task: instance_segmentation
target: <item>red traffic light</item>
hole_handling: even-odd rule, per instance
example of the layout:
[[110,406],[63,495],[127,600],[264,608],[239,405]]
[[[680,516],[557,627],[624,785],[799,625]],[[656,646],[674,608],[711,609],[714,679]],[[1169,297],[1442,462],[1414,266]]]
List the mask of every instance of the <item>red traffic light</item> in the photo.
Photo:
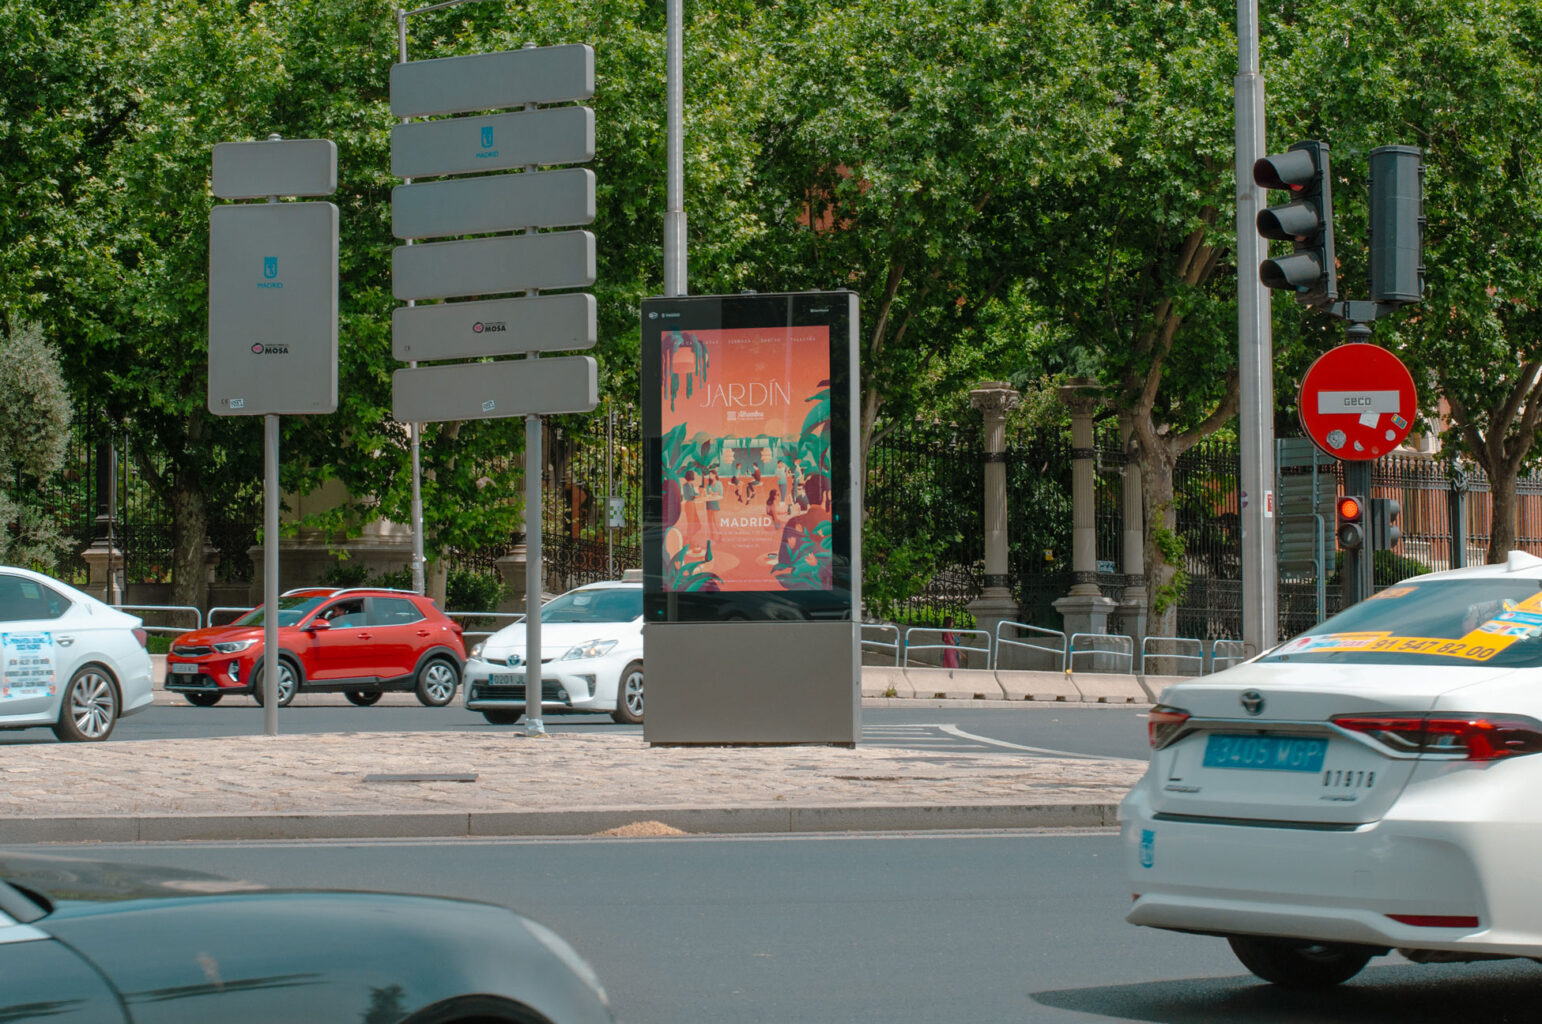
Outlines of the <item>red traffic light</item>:
[[1337,516],[1340,522],[1358,522],[1363,514],[1363,506],[1359,498],[1351,496],[1343,496],[1338,499],[1337,508]]

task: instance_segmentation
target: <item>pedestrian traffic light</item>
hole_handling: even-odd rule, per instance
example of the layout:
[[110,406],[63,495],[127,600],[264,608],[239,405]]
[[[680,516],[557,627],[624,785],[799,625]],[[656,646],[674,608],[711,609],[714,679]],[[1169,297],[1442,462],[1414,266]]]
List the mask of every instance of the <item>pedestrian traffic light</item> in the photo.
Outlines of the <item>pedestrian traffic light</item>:
[[1362,548],[1365,535],[1365,507],[1363,499],[1357,496],[1345,496],[1338,498],[1336,505],[1337,528],[1336,533],[1339,547],[1347,551],[1357,551]]
[[1370,504],[1370,518],[1372,550],[1390,550],[1402,539],[1402,531],[1400,525],[1401,506],[1397,500],[1384,498],[1372,498]]
[[1295,143],[1285,153],[1266,156],[1253,164],[1254,182],[1265,189],[1283,189],[1289,192],[1289,203],[1260,211],[1256,217],[1258,233],[1269,239],[1291,241],[1294,249],[1290,255],[1262,260],[1259,270],[1261,281],[1271,289],[1294,291],[1298,301],[1311,308],[1335,302],[1338,298],[1334,247],[1329,148],[1326,143],[1311,140]]
[[1395,145],[1373,148],[1369,158],[1370,184],[1369,239],[1370,294],[1373,302],[1396,305],[1420,302],[1424,291],[1422,184],[1423,176],[1422,151],[1416,147]]

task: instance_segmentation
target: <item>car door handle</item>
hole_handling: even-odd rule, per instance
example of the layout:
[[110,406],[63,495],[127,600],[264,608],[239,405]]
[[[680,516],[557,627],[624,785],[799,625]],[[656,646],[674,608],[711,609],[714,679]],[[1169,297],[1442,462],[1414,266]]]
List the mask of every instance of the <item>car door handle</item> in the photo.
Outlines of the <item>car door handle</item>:
[[62,647],[69,647],[75,642],[75,638],[70,635],[57,635],[54,640]]
[[418,630],[416,634],[420,637],[427,637],[431,635],[430,631],[426,630]]
[[368,640],[373,639],[373,635],[368,632],[361,632],[356,634],[356,638],[363,640]]

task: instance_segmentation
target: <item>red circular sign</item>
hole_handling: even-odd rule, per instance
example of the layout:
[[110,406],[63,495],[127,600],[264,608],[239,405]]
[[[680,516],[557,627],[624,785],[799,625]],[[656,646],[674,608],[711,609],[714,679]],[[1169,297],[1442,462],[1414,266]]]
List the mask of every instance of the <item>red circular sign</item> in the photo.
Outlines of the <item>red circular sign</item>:
[[1300,417],[1304,430],[1316,445],[1331,457],[1346,460],[1371,460],[1390,452],[1409,434],[1417,407],[1416,389],[1409,370],[1394,354],[1379,346],[1363,343],[1348,343],[1329,350],[1314,362],[1303,377],[1298,400]]

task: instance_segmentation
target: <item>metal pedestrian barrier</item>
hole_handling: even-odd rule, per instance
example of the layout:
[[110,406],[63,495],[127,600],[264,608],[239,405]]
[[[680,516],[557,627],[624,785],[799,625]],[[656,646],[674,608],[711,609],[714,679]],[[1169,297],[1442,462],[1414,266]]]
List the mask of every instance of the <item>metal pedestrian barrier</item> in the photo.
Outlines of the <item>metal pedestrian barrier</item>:
[[[1003,648],[1018,649],[1049,654],[1055,670],[1063,669],[1068,648],[1067,637],[1064,632],[1019,622],[1003,621],[996,626],[995,645],[991,668],[1002,668],[1000,664]],[[1002,635],[1005,629],[1016,630],[1010,637]]]
[[[1148,659],[1168,659],[1172,661],[1195,661],[1193,676],[1203,675],[1205,670],[1205,655],[1203,642],[1197,638],[1154,636],[1143,637],[1141,648],[1140,671],[1143,676],[1149,673],[1147,665]],[[1154,645],[1167,645],[1172,649],[1167,651],[1151,650]],[[1181,674],[1174,671],[1154,674],[1176,675]]]
[[[1235,639],[1217,639],[1212,644],[1210,660],[1210,669],[1212,673],[1221,671],[1247,659],[1244,641]],[[1223,666],[1219,664],[1223,659],[1227,663]],[[1226,653],[1222,653],[1223,647]]]
[[[873,650],[880,653],[893,652],[893,663],[897,668],[901,663],[901,636],[898,626],[890,623],[862,623],[861,646],[863,651]],[[880,637],[892,635],[892,641],[878,638],[869,638],[868,630],[876,631]]]
[[[464,620],[462,636],[463,640],[484,639],[506,626],[524,621],[525,613],[471,611],[446,611],[446,616],[456,621]],[[492,620],[493,629],[467,628],[470,624],[475,623],[480,627],[478,620]],[[467,643],[468,655],[471,644]]]
[[1095,633],[1075,633],[1070,636],[1066,656],[1066,670],[1074,671],[1076,667],[1075,659],[1079,656],[1090,655],[1123,660],[1125,673],[1133,673],[1134,651],[1134,639],[1127,635]]
[[[991,635],[987,630],[937,627],[912,627],[906,630],[904,640],[904,667],[911,667],[911,651],[944,651],[951,649],[960,653],[960,668],[968,652],[982,653],[986,668],[992,664]],[[934,636],[937,642],[927,643],[914,643],[911,638],[916,634],[922,634],[923,639]],[[946,633],[952,633],[956,639],[955,644],[943,643],[942,636]],[[983,647],[973,643],[962,643],[966,639],[983,639]],[[928,667],[936,667],[943,662],[940,654],[936,664]]]
[[166,617],[171,618],[188,615],[192,617],[193,625],[152,624],[142,620],[146,617],[141,614],[142,626],[147,632],[167,633],[175,635],[195,630],[202,627],[203,617],[201,612],[197,607],[186,606],[124,604],[114,604],[110,607],[126,612],[141,613],[166,613]]

